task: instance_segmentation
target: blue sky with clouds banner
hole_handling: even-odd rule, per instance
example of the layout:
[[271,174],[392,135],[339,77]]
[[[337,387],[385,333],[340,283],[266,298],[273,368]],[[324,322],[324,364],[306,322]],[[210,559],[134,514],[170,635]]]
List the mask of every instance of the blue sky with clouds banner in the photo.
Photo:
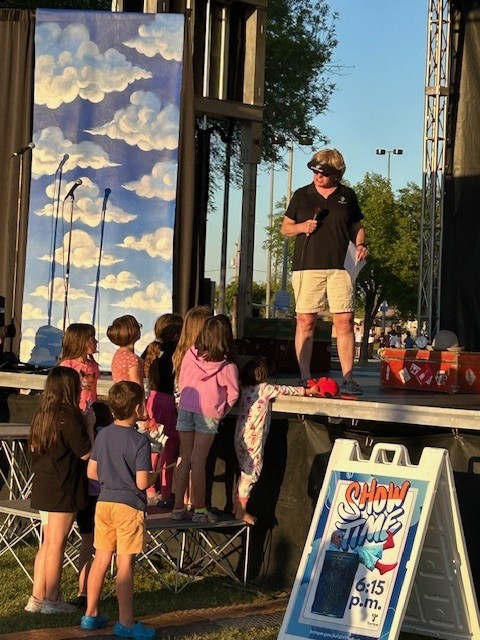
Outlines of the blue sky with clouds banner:
[[[34,112],[32,170],[22,331],[21,361],[45,365],[55,364],[64,322],[92,322],[94,310],[99,346],[99,363],[108,370],[114,348],[104,334],[114,318],[130,312],[144,325],[144,334],[137,351],[153,338],[152,329],[156,317],[172,310],[172,258],[176,192],[184,21],[183,15],[38,10],[36,15]],[[78,179],[73,199],[64,197]],[[64,292],[68,275],[68,297]]]

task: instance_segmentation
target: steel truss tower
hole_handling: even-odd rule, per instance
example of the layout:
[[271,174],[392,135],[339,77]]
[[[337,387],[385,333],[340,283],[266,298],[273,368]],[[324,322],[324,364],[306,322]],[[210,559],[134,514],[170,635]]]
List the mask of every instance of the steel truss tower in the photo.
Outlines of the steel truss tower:
[[449,114],[451,89],[452,65],[457,47],[457,38],[453,27],[456,23],[455,18],[455,11],[450,0],[429,0],[426,73],[423,160],[422,211],[420,246],[420,271],[418,309],[418,332],[427,332],[430,337],[438,331],[440,322],[441,262],[445,184],[445,179],[451,172],[451,137],[449,133]]

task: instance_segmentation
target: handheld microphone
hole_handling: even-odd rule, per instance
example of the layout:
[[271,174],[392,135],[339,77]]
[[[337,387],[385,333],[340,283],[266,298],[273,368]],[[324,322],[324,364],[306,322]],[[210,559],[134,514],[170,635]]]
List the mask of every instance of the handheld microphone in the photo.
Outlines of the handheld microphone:
[[[317,223],[318,219],[318,218],[322,212],[322,208],[320,207],[316,207],[314,211],[314,214],[312,220],[316,221]],[[310,237],[311,233],[315,232],[313,231],[310,233],[308,233],[306,234],[307,238]]]
[[67,194],[64,199],[65,200],[70,197],[74,198],[74,192],[76,188],[82,184],[82,180],[81,179],[77,179],[72,186]]
[[26,146],[21,148],[15,152],[13,153],[11,157],[16,157],[22,155],[29,150],[33,150],[31,149],[35,148],[35,144],[32,142],[31,142]]

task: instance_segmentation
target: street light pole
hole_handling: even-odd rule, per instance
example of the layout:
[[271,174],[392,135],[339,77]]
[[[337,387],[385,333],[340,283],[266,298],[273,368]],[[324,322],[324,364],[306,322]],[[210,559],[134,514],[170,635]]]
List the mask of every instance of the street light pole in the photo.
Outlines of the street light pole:
[[387,154],[388,155],[387,166],[387,179],[390,183],[390,174],[391,158],[391,154],[398,155],[402,155],[403,153],[403,149],[400,149],[396,148],[391,150],[387,150],[382,148],[378,148],[377,150],[376,148],[376,154],[379,155],[383,155]]
[[[293,167],[293,140],[289,140],[290,145],[289,150],[289,162],[287,180],[286,207],[287,210],[291,199],[292,191]],[[289,242],[289,238],[285,237],[284,240],[283,263],[282,274],[282,291],[286,291],[287,287],[288,255]]]
[[[292,195],[293,166],[294,140],[290,138],[289,143],[289,162],[287,179],[286,208],[288,208]],[[285,237],[284,244],[282,278],[282,291],[287,291],[287,280],[289,256],[288,257],[289,242],[289,238]],[[297,141],[299,145],[308,146],[313,145],[313,139],[309,137],[300,137]]]
[[267,264],[266,300],[265,317],[270,319],[271,305],[271,273],[272,251],[272,247],[273,235],[272,231],[273,221],[274,195],[274,164],[272,161],[270,177],[270,192],[269,213],[268,220],[269,236],[268,241]]

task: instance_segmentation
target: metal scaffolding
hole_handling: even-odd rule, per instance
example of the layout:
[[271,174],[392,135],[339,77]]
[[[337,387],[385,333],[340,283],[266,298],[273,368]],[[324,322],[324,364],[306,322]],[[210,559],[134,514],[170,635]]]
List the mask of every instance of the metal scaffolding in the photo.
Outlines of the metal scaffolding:
[[420,247],[420,269],[418,311],[418,331],[432,336],[439,330],[440,318],[441,264],[445,186],[445,178],[451,171],[450,137],[448,133],[449,121],[449,104],[451,92],[451,69],[456,47],[456,40],[453,29],[455,11],[450,0],[429,0],[426,75],[423,160],[422,209]]

